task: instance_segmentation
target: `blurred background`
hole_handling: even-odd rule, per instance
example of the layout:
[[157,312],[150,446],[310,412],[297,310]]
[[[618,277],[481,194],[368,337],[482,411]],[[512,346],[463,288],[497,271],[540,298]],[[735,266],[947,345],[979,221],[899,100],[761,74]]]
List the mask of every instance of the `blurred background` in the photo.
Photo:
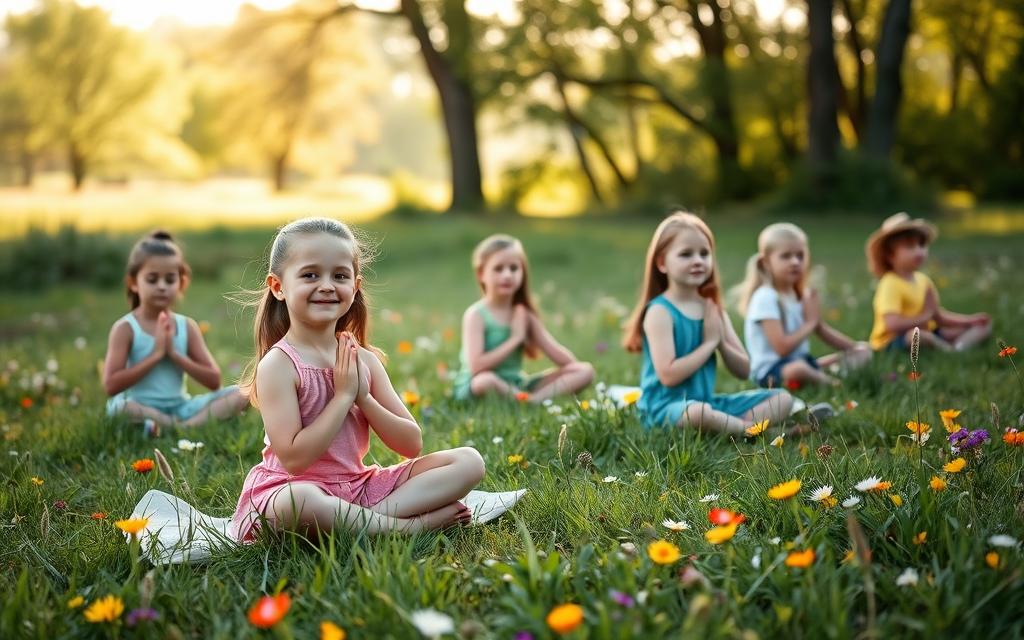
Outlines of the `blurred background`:
[[[1024,0],[571,0],[339,0],[151,0],[0,0],[0,237],[73,223],[78,230],[267,225],[315,212],[358,222],[391,211],[511,212],[540,216],[663,211],[668,202],[703,210],[736,207],[783,211],[854,211],[879,217],[902,208],[925,213],[1021,200],[1024,191]],[[988,208],[993,228],[1021,227],[1019,208]]]

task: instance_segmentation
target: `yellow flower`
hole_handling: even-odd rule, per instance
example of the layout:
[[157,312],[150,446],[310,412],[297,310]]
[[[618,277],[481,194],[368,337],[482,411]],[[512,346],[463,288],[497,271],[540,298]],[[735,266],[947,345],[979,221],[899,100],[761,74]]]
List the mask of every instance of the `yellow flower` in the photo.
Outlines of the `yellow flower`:
[[75,609],[81,607],[84,603],[84,599],[81,595],[77,595],[69,600],[67,603],[67,607],[71,609]]
[[790,498],[797,494],[801,487],[801,482],[798,478],[778,484],[770,488],[767,495],[771,498],[777,500],[782,500]]
[[945,480],[937,476],[932,476],[929,484],[932,490],[936,492],[946,490],[947,484]]
[[520,454],[514,454],[507,457],[507,462],[510,464],[518,464],[522,462],[525,458]]
[[629,406],[634,404],[640,399],[641,395],[641,391],[636,390],[625,393],[622,398],[622,401],[625,406]]
[[901,496],[897,494],[890,494],[889,497],[890,499],[896,507],[902,506],[903,500]]
[[145,529],[149,522],[149,518],[138,518],[136,519],[129,519],[116,521],[115,525],[124,532],[132,535],[136,535],[144,529]]
[[124,611],[124,604],[120,597],[112,595],[108,595],[95,601],[88,606],[84,612],[84,616],[87,621],[93,623],[112,622],[118,619]]
[[853,562],[855,559],[855,552],[851,549],[846,551],[846,552],[840,562],[845,564]]
[[412,353],[413,349],[413,344],[407,340],[403,340],[398,343],[397,351],[401,354],[406,355]]
[[731,523],[727,525],[714,527],[705,533],[705,537],[708,542],[715,545],[724,543],[729,540],[735,535],[737,528],[737,523]]
[[948,409],[939,412],[944,427],[948,432],[953,433],[960,430],[960,425],[956,424],[955,419],[961,414],[960,410]]
[[681,555],[679,548],[670,542],[663,540],[659,540],[649,544],[647,549],[649,558],[656,563],[664,565],[674,563],[680,559]]
[[31,481],[35,486],[39,486],[43,485],[45,481],[44,480],[34,476],[32,478],[31,476]]
[[346,631],[330,621],[322,621],[320,624],[320,640],[346,640]]
[[770,443],[771,446],[776,447],[782,447],[784,443],[784,435],[780,434],[773,439]]
[[746,428],[745,433],[749,436],[756,436],[760,434],[767,429],[770,420],[766,419],[752,425],[752,426]]
[[586,411],[590,409],[590,404],[588,400],[584,400],[579,403],[579,406],[582,411]]
[[813,564],[815,557],[815,553],[813,549],[807,549],[802,551],[791,551],[785,559],[785,564],[790,567],[799,568],[805,568]]
[[949,473],[958,473],[964,469],[966,465],[966,460],[962,456],[951,461],[943,466],[943,470]]
[[985,555],[985,561],[988,566],[993,569],[998,569],[1001,563],[1001,559],[998,553],[994,551],[991,551]]
[[555,607],[549,613],[546,619],[547,624],[552,630],[559,634],[565,634],[570,632],[579,626],[583,621],[583,610],[579,605],[573,604],[564,604]]
[[211,322],[204,320],[198,322],[198,327],[202,335],[206,335],[211,328]]
[[906,426],[910,431],[919,436],[926,433],[930,430],[930,425],[926,423],[922,423],[914,421],[907,421]]
[[835,507],[838,503],[838,499],[832,496],[827,496],[820,501],[824,508],[829,509]]
[[916,534],[915,534],[912,540],[913,544],[917,545],[921,545],[925,543],[927,539],[927,531],[922,531]]
[[405,404],[409,406],[414,406],[419,403],[420,399],[419,394],[413,391],[402,391],[402,399]]

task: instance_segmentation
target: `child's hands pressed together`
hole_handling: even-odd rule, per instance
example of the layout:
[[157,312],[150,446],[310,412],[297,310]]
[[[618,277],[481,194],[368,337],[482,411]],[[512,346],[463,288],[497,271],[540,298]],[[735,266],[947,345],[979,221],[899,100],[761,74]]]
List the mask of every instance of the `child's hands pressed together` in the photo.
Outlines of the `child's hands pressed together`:
[[157,320],[157,327],[155,339],[155,350],[163,356],[173,354],[173,324],[167,311],[161,311]]
[[338,346],[333,374],[334,386],[336,394],[343,392],[350,394],[354,401],[358,396],[360,383],[359,374],[359,367],[357,347],[347,333],[336,334]]
[[709,299],[705,301],[705,309],[703,321],[703,334],[705,342],[709,342],[716,345],[720,344],[723,338],[723,326],[722,313],[718,305],[713,301]]
[[525,306],[521,304],[516,304],[513,310],[511,325],[511,335],[519,342],[525,341],[528,331],[530,317],[528,311]]
[[817,327],[820,322],[820,303],[817,291],[809,288],[804,294],[802,304],[803,308],[804,320],[812,326]]

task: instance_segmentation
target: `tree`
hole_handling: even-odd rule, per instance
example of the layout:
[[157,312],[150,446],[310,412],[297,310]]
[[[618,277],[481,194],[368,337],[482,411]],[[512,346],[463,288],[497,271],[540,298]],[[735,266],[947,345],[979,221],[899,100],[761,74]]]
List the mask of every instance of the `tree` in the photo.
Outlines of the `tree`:
[[7,29],[10,39],[11,63],[20,79],[21,96],[28,101],[31,126],[37,144],[58,144],[63,146],[76,191],[95,166],[128,158],[143,159],[151,155],[187,166],[193,159],[175,135],[187,108],[184,93],[173,86],[174,63],[129,30],[113,26],[104,10],[81,7],[68,0],[44,0],[36,11],[7,17]]
[[906,42],[910,32],[910,20],[911,0],[890,0],[886,9],[876,57],[877,63],[875,94],[871,105],[864,148],[868,154],[877,158],[888,159],[896,136],[896,125],[899,107],[902,96],[902,67]]
[[838,75],[835,58],[833,28],[833,0],[808,0],[808,30],[810,45],[810,52],[808,64],[808,160],[813,173],[821,175],[831,170],[835,162],[839,143],[839,132],[837,122]]

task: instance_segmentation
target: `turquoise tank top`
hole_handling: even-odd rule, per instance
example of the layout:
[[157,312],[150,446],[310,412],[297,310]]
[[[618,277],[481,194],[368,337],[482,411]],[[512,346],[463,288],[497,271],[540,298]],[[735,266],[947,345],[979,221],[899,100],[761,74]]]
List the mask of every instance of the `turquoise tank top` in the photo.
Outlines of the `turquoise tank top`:
[[[483,302],[479,301],[470,307],[478,310],[484,322],[484,352],[492,351],[508,340],[511,335],[511,327],[500,323],[496,320]],[[504,360],[491,371],[497,375],[503,380],[515,386],[521,386],[524,377],[522,371],[523,349],[521,344]],[[472,375],[466,352],[466,345],[462,345],[460,352],[460,369],[454,383],[456,397],[462,397],[467,395]]]
[[[186,391],[183,370],[166,358],[158,363],[137,383],[123,392],[126,398],[150,406],[158,406],[181,401],[188,398]],[[127,321],[133,332],[132,342],[127,361],[127,367],[133,366],[147,357],[153,352],[155,345],[155,337],[144,331],[133,314],[130,312],[121,318]],[[188,337],[186,316],[172,313],[176,327],[176,333],[173,339],[173,349],[183,355],[187,354]]]

